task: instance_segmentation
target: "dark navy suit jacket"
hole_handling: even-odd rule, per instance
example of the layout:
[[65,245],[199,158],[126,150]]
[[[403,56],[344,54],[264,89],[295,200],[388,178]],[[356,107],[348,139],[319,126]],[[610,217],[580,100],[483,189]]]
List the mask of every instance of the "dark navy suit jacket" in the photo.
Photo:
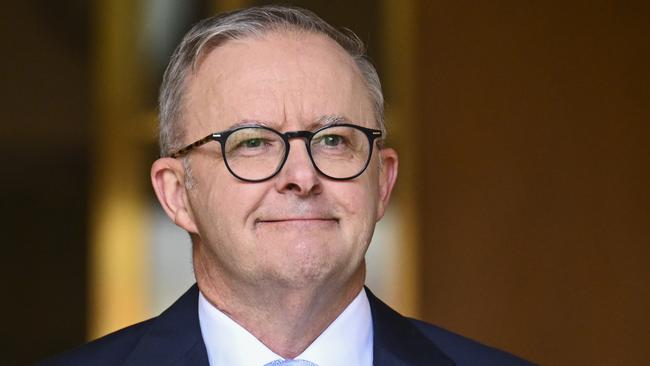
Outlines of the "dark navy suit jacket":
[[[51,359],[44,361],[42,365],[126,366],[145,365],[170,365],[178,366],[185,365],[208,366],[208,357],[201,333],[198,316],[198,289],[195,284],[178,300],[158,317],[130,326]],[[483,345],[435,326],[402,316],[382,302],[366,289],[371,308],[373,322],[374,366],[419,366],[480,365],[501,366],[530,365],[529,363],[506,353]]]

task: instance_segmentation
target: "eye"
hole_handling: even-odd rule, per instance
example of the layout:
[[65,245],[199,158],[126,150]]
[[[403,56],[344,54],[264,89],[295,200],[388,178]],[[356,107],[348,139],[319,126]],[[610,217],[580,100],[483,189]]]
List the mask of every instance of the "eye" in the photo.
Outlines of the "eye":
[[323,137],[321,141],[326,145],[329,146],[337,146],[343,143],[343,137],[339,135],[327,135]]
[[259,138],[252,138],[242,141],[239,145],[239,147],[251,148],[255,148],[259,147],[264,143],[263,139]]

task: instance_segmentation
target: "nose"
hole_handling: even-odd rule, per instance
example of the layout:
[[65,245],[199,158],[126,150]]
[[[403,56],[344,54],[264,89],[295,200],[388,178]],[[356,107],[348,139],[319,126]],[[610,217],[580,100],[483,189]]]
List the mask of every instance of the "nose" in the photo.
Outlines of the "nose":
[[286,162],[276,177],[275,185],[278,192],[283,193],[291,193],[305,197],[314,194],[319,194],[322,190],[320,178],[312,163],[303,139],[294,139],[289,142],[289,151]]

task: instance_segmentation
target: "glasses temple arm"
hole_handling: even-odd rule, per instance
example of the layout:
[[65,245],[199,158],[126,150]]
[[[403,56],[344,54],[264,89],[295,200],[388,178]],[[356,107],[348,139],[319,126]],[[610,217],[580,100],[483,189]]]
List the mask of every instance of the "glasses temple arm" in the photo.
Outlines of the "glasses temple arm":
[[219,134],[211,134],[195,142],[184,147],[169,155],[169,157],[174,158],[178,158],[185,155],[190,151],[211,141],[216,140],[222,135]]

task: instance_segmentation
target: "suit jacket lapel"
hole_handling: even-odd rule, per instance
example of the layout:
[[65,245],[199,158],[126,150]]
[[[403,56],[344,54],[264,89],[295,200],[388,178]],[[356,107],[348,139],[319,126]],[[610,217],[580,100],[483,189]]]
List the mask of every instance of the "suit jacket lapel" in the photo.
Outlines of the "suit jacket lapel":
[[437,366],[451,366],[455,364],[439,348],[413,325],[409,320],[393,310],[377,298],[366,288],[372,314],[374,339],[373,340],[374,366],[414,366],[418,365]]
[[200,365],[208,366],[208,359],[206,349],[202,338],[198,316],[198,288],[195,284],[169,308],[156,318],[148,331],[141,339],[124,363],[125,366],[146,365]]

